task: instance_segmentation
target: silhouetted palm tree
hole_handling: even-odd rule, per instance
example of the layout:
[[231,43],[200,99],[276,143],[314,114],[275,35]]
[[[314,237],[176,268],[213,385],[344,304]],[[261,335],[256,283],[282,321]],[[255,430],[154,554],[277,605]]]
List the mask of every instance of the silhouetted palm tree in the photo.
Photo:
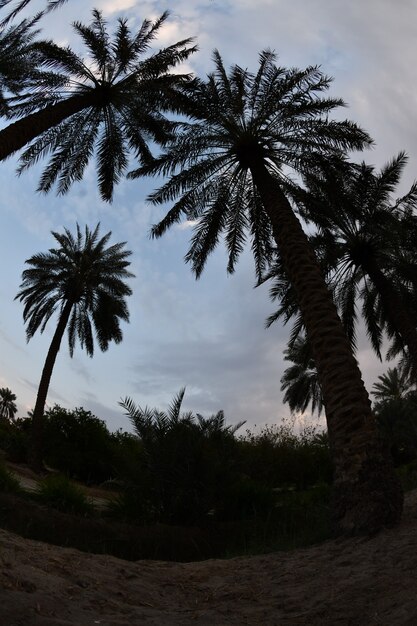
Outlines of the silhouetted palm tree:
[[415,395],[415,390],[410,382],[407,372],[397,366],[393,368],[389,368],[386,373],[385,373],[377,377],[379,382],[374,383],[372,393],[377,401],[378,402],[384,402],[394,400],[404,400],[411,392]]
[[291,411],[304,413],[310,404],[312,413],[317,412],[319,417],[323,409],[323,402],[321,390],[318,380],[317,370],[311,355],[311,349],[305,337],[298,336],[296,340],[291,344],[287,348],[284,352],[284,357],[285,361],[289,361],[293,364],[286,368],[281,379],[281,391],[285,391],[283,399],[284,403],[288,403]]
[[16,395],[8,388],[0,388],[0,417],[8,420],[12,420],[17,411],[17,407],[15,403],[16,399]]
[[[47,73],[40,71],[39,67],[40,59],[37,50],[37,43],[36,38],[39,32],[35,27],[39,19],[39,15],[31,19],[25,19],[16,24],[1,28],[0,33],[0,115],[7,116],[9,109],[9,105],[13,103],[15,99],[20,101],[24,100],[31,88],[39,84],[47,77]],[[23,90],[26,96],[22,95]]]
[[101,351],[107,350],[110,342],[120,343],[123,339],[119,321],[129,321],[126,299],[132,292],[125,280],[133,275],[127,269],[130,263],[127,259],[132,253],[124,249],[125,243],[119,243],[106,247],[112,232],[99,239],[99,225],[92,231],[86,226],[84,235],[77,223],[76,237],[66,228],[63,233],[52,233],[58,244],[58,248],[52,248],[46,253],[35,254],[25,262],[31,267],[23,271],[21,289],[15,297],[25,304],[23,315],[26,326],[26,334],[28,342],[37,331],[43,332],[52,315],[58,311],[58,322],[48,352],[39,385],[33,416],[33,441],[31,462],[35,469],[40,469],[42,462],[42,425],[44,409],[52,372],[65,330],[68,329],[69,350],[71,357],[77,340],[90,357],[94,354],[94,335]]
[[65,193],[73,182],[81,179],[87,164],[94,154],[96,158],[99,190],[103,200],[111,200],[114,186],[125,171],[131,156],[145,164],[151,157],[148,142],[164,142],[174,125],[166,119],[162,112],[175,107],[170,96],[174,87],[186,77],[170,72],[176,65],[186,59],[196,49],[189,46],[191,39],[183,40],[142,59],[167,17],[167,12],[153,22],[145,20],[137,33],[132,35],[125,19],[119,19],[113,41],[109,37],[104,19],[99,11],[94,10],[91,27],[75,22],[74,29],[86,45],[90,59],[85,61],[69,49],[47,42],[37,46],[43,56],[43,68],[50,70],[48,80],[42,79],[37,90],[32,89],[32,99],[11,103],[8,114],[23,118],[0,131],[0,161],[30,143],[21,156],[19,173],[50,153],[52,156],[41,177],[38,190],[46,192],[57,182],[58,193]]
[[402,507],[402,494],[388,457],[378,437],[376,424],[360,372],[315,255],[284,191],[288,168],[303,173],[320,161],[340,157],[345,149],[360,149],[369,143],[369,136],[350,121],[331,121],[328,116],[333,109],[342,104],[342,100],[320,97],[331,81],[315,67],[288,70],[275,66],[275,55],[267,51],[261,54],[259,70],[255,75],[237,66],[226,72],[219,53],[215,53],[216,71],[205,80],[195,80],[189,99],[189,115],[193,118],[155,161],[138,169],[132,175],[172,174],[170,180],[150,196],[151,203],[160,204],[179,198],[163,220],[152,229],[153,236],[158,237],[184,217],[195,222],[194,234],[186,257],[197,277],[201,274],[208,256],[216,247],[223,232],[229,255],[228,271],[232,272],[249,234],[259,275],[270,260],[272,243],[276,244],[286,273],[295,293],[317,368],[322,389],[335,468],[334,501],[335,516],[342,531],[356,532],[373,530],[399,521]]
[[[401,153],[376,174],[373,167],[363,163],[342,169],[326,168],[318,175],[306,175],[307,190],[295,192],[295,197],[303,215],[318,224],[319,232],[311,238],[312,244],[320,257],[334,291],[341,315],[349,335],[354,343],[358,300],[363,299],[362,314],[374,350],[381,358],[382,333],[385,328],[390,337],[398,336],[402,346],[408,348],[409,355],[417,355],[417,311],[412,305],[410,292],[402,282],[397,268],[400,251],[407,251],[410,226],[407,216],[417,205],[417,184],[413,185],[406,195],[397,199],[392,198],[407,159],[404,153]],[[417,264],[408,262],[408,268],[416,274]]]
[[[19,0],[4,17],[0,22],[0,27],[7,25],[23,10],[28,6],[31,0]],[[45,0],[44,8],[36,15],[39,17],[63,5],[68,0]],[[10,6],[13,0],[0,0],[0,10]]]

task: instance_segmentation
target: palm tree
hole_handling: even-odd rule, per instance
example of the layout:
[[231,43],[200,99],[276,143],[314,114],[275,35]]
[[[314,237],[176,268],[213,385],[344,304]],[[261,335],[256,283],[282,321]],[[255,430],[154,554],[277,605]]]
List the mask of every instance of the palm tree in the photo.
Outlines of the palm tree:
[[185,392],[184,387],[174,398],[167,411],[138,407],[131,398],[126,398],[119,403],[125,411],[143,447],[144,455],[138,482],[134,489],[143,505],[148,500],[158,521],[181,523],[195,523],[206,517],[209,511],[217,507],[222,491],[227,485],[233,471],[236,446],[234,434],[245,422],[227,426],[222,410],[208,418],[190,411],[182,413],[181,408]]
[[22,91],[27,92],[46,77],[46,73],[40,71],[38,67],[40,60],[37,50],[37,43],[36,38],[40,31],[34,28],[38,21],[39,15],[31,19],[25,19],[17,24],[2,27],[0,34],[0,115],[7,116],[9,110],[8,101],[12,102],[17,96],[22,97]]
[[378,377],[378,382],[374,383],[372,393],[377,401],[380,403],[388,402],[394,400],[403,400],[410,396],[410,394],[415,395],[415,389],[413,389],[408,375],[406,371],[398,367],[388,368],[387,372]]
[[[401,282],[397,268],[399,253],[411,245],[406,240],[411,230],[408,215],[417,205],[417,184],[413,184],[406,196],[393,200],[392,194],[398,184],[407,159],[404,153],[400,153],[377,174],[372,167],[364,163],[340,169],[330,168],[306,177],[307,190],[296,190],[294,196],[304,217],[315,222],[320,231],[310,239],[313,246],[318,253],[327,272],[328,279],[334,289],[335,297],[345,325],[354,343],[355,325],[357,314],[357,300],[362,299],[362,313],[372,345],[377,355],[381,358],[382,333],[384,329],[415,357],[414,362],[417,371],[417,316],[409,288]],[[415,274],[417,267],[416,263],[407,262],[408,270]]]
[[335,471],[334,492],[335,516],[340,532],[368,532],[399,521],[402,508],[402,492],[388,456],[377,434],[377,426],[360,372],[315,255],[284,191],[284,185],[289,169],[302,173],[319,161],[341,157],[345,149],[361,149],[370,143],[369,136],[350,121],[330,121],[328,115],[336,107],[343,104],[341,100],[321,97],[331,81],[315,66],[302,70],[276,67],[274,53],[265,50],[260,56],[259,71],[255,74],[234,65],[228,74],[217,51],[214,56],[216,68],[206,81],[195,79],[192,88],[184,87],[185,99],[189,90],[189,114],[192,118],[158,158],[130,175],[171,174],[171,178],[148,198],[153,204],[161,204],[179,198],[160,223],[153,227],[152,235],[157,238],[184,216],[195,223],[191,246],[185,258],[199,278],[209,255],[215,248],[223,232],[229,255],[228,271],[232,273],[249,231],[258,275],[270,260],[272,241],[278,247],[283,266],[296,295],[322,388]]
[[169,72],[196,49],[189,46],[191,39],[180,41],[141,60],[167,18],[167,12],[153,22],[145,20],[137,33],[132,35],[125,19],[119,19],[113,41],[109,37],[104,19],[99,11],[94,10],[91,27],[75,22],[73,27],[86,46],[91,60],[83,60],[70,49],[48,42],[38,45],[37,49],[42,53],[42,67],[48,71],[39,82],[37,91],[32,87],[30,100],[18,98],[10,102],[9,115],[22,118],[0,131],[0,161],[29,144],[20,159],[19,173],[49,154],[51,158],[41,177],[38,190],[46,192],[57,182],[58,193],[65,193],[73,182],[82,179],[85,168],[92,156],[96,155],[98,184],[102,198],[107,201],[112,200],[113,189],[127,168],[130,156],[134,156],[141,163],[146,163],[151,157],[148,141],[163,143],[175,125],[167,120],[161,111],[174,108],[175,87],[187,77]]
[[15,403],[16,399],[16,395],[8,388],[0,388],[0,418],[8,420],[13,420],[14,416],[17,411],[17,407]]
[[389,368],[386,373],[378,376],[378,382],[374,383],[372,393],[376,400],[374,408],[382,434],[390,448],[396,466],[408,463],[416,458],[417,452],[417,392],[414,384],[410,379],[407,369],[400,366]]
[[299,412],[304,413],[310,403],[312,414],[316,409],[319,417],[323,409],[323,400],[320,386],[318,380],[317,370],[311,355],[311,348],[306,338],[302,336],[298,336],[294,342],[290,343],[284,353],[284,360],[292,362],[292,365],[286,368],[281,379],[281,391],[285,391],[283,401],[289,405],[291,412]]
[[36,402],[32,417],[33,433],[31,465],[38,470],[42,467],[42,426],[44,409],[52,372],[64,332],[68,328],[69,353],[72,358],[77,339],[90,357],[94,354],[94,335],[101,351],[107,350],[110,342],[120,343],[123,339],[119,321],[129,321],[126,299],[133,291],[124,281],[133,275],[126,268],[131,264],[127,259],[132,253],[124,249],[125,243],[119,243],[106,247],[112,232],[99,239],[99,223],[92,232],[87,226],[83,235],[78,223],[76,237],[66,227],[63,233],[51,232],[59,245],[45,253],[36,254],[26,261],[29,269],[24,270],[19,291],[15,298],[24,303],[23,319],[26,324],[26,334],[28,342],[39,328],[42,333],[53,314],[58,311],[58,322],[47,355],[39,385]]
[[[31,0],[20,0],[11,10],[0,23],[0,27],[6,26],[23,10],[28,6]],[[42,11],[38,13],[39,17],[63,5],[68,0],[46,0],[45,7]],[[6,7],[11,4],[12,0],[0,0],[0,10]]]

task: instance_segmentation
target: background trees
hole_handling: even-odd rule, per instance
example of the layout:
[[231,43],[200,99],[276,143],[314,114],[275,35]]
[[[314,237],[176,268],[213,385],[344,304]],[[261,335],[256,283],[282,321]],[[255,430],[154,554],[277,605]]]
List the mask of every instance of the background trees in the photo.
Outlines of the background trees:
[[124,250],[125,242],[107,246],[111,232],[99,239],[99,223],[93,231],[86,227],[83,234],[78,224],[75,237],[67,228],[63,233],[52,233],[58,244],[58,248],[52,248],[46,253],[35,254],[25,262],[31,267],[23,271],[21,288],[16,296],[24,305],[23,317],[26,324],[27,340],[31,339],[37,331],[43,332],[48,322],[56,311],[59,315],[56,329],[53,336],[42,373],[33,415],[33,436],[31,461],[34,468],[39,470],[42,464],[42,417],[52,372],[65,330],[68,329],[69,352],[72,357],[77,340],[91,357],[94,352],[94,336],[101,350],[106,351],[111,341],[118,343],[123,339],[119,321],[129,321],[129,316],[126,299],[133,292],[125,281],[134,275],[128,271],[130,251]]

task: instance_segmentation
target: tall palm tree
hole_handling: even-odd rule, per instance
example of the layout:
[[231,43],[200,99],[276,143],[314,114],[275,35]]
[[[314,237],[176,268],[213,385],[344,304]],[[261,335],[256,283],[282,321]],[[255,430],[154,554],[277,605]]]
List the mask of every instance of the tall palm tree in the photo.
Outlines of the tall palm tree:
[[16,399],[16,395],[8,388],[0,388],[0,418],[8,420],[12,420],[17,411],[17,407],[15,403]]
[[319,161],[340,157],[345,149],[360,149],[371,142],[368,135],[350,121],[331,121],[328,116],[335,107],[343,104],[341,100],[321,97],[331,81],[315,66],[302,70],[276,67],[274,53],[263,51],[256,75],[235,65],[228,73],[218,52],[214,54],[216,69],[206,80],[195,80],[189,98],[189,115],[193,118],[155,161],[136,170],[132,175],[172,174],[170,179],[150,196],[151,203],[160,204],[179,198],[160,223],[153,227],[152,234],[157,238],[184,216],[196,222],[190,248],[185,258],[191,264],[196,276],[200,276],[208,257],[224,233],[229,255],[228,271],[232,272],[249,233],[258,275],[269,261],[272,241],[276,244],[286,273],[294,289],[316,365],[323,394],[335,471],[334,494],[334,509],[339,531],[348,533],[374,530],[399,521],[402,507],[402,493],[388,456],[378,437],[376,424],[360,372],[315,255],[284,191],[288,168],[302,173]]
[[39,81],[38,89],[32,89],[30,100],[16,98],[9,103],[9,115],[22,118],[0,131],[0,161],[29,144],[21,156],[19,173],[49,154],[53,155],[41,177],[38,190],[46,192],[57,182],[58,193],[65,193],[74,181],[81,180],[86,166],[94,154],[96,158],[98,184],[101,197],[108,202],[112,199],[113,189],[127,168],[130,156],[134,156],[140,163],[146,163],[151,157],[148,141],[163,143],[175,125],[168,121],[162,112],[174,108],[175,87],[187,78],[183,75],[170,73],[175,66],[189,57],[196,47],[190,47],[190,38],[180,41],[145,58],[141,58],[148,49],[168,16],[166,12],[153,22],[145,20],[136,35],[131,33],[126,20],[120,18],[112,41],[108,33],[100,11],[94,10],[92,24],[88,27],[76,21],[73,26],[87,48],[90,59],[84,61],[70,49],[48,42],[37,45],[43,60],[42,67],[49,72]]
[[101,351],[107,350],[110,342],[120,343],[123,339],[119,321],[129,321],[126,299],[132,292],[125,280],[133,276],[127,269],[131,252],[124,249],[125,243],[119,243],[107,246],[111,232],[99,239],[99,223],[93,231],[86,227],[83,235],[78,223],[75,237],[66,227],[63,233],[51,232],[59,245],[45,253],[36,254],[25,261],[29,268],[24,270],[19,291],[15,298],[24,303],[23,317],[26,324],[26,334],[28,342],[39,329],[42,333],[53,314],[58,311],[58,322],[47,355],[40,381],[32,421],[33,440],[31,462],[35,469],[40,469],[42,464],[42,427],[44,408],[54,365],[64,333],[68,329],[69,352],[72,357],[77,339],[90,357],[94,352],[94,335]]

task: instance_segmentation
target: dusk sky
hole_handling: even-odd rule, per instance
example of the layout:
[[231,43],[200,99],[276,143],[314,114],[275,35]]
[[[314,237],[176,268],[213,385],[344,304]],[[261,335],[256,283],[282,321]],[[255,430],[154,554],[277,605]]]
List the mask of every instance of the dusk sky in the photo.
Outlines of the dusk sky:
[[[149,240],[149,227],[163,216],[163,210],[146,204],[146,196],[157,184],[150,180],[123,181],[116,189],[112,205],[102,203],[97,194],[94,167],[89,168],[83,181],[74,185],[65,197],[36,194],[40,168],[34,168],[16,178],[16,157],[0,164],[0,303],[0,387],[10,387],[17,396],[19,415],[24,416],[34,406],[40,375],[56,321],[51,319],[45,332],[26,343],[22,304],[15,300],[26,258],[54,246],[51,230],[75,229],[75,224],[94,226],[100,221],[102,234],[112,230],[111,243],[125,241],[132,252],[133,295],[129,300],[131,323],[123,326],[124,343],[110,346],[107,352],[96,351],[92,360],[77,346],[73,359],[69,355],[66,336],[55,364],[47,405],[58,403],[69,408],[81,406],[106,420],[110,429],[130,427],[117,401],[130,395],[138,405],[165,408],[182,386],[187,387],[184,408],[208,415],[223,409],[228,423],[246,420],[248,427],[278,422],[290,412],[283,404],[279,381],[285,368],[282,355],[290,329],[277,324],[265,331],[264,322],[275,306],[268,298],[268,286],[254,289],[255,278],[253,262],[249,253],[243,255],[234,275],[227,276],[224,248],[212,255],[200,280],[196,281],[183,259],[191,232],[188,224],[179,225],[159,240]],[[373,136],[375,148],[353,158],[380,166],[404,149],[410,157],[399,193],[404,193],[417,176],[417,2],[413,0],[255,0],[136,2],[132,0],[72,0],[42,22],[44,36],[83,51],[69,24],[76,19],[88,24],[94,7],[103,11],[112,32],[112,23],[119,17],[128,17],[133,30],[146,18],[154,19],[168,9],[172,15],[154,46],[160,47],[194,35],[200,50],[188,62],[187,69],[203,76],[212,70],[212,49],[218,48],[227,66],[237,63],[256,72],[259,52],[267,47],[277,51],[280,65],[304,67],[315,63],[335,79],[330,94],[342,97],[349,106],[337,114],[355,120]],[[358,356],[368,390],[388,365],[379,363],[363,335]],[[43,5],[34,0],[29,4],[33,12]]]

